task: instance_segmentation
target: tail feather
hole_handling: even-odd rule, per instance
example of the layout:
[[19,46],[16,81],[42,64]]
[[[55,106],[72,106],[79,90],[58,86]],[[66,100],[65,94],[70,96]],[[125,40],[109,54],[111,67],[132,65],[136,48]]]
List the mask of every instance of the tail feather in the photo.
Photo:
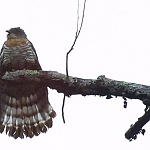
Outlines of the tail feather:
[[52,126],[52,118],[51,118],[49,119],[48,119],[45,123],[48,128],[51,128]]
[[[23,94],[23,89],[15,89],[21,92],[22,94],[14,96],[16,95],[14,94],[12,98],[12,96],[6,93],[4,93],[1,97],[1,104],[0,133],[1,133],[5,130],[8,135],[16,139],[17,138],[21,138],[28,137],[32,138],[33,136],[37,136],[41,133],[43,133],[47,132],[48,128],[52,128],[52,119],[57,115],[48,101],[47,93],[47,89],[45,87],[43,88],[36,88],[36,86],[28,96],[26,91],[24,94],[25,95],[21,97],[20,95],[24,95]],[[14,90],[14,93],[18,92]]]
[[39,125],[38,124],[33,126],[33,130],[32,130],[35,136],[38,136],[40,133]]
[[1,124],[0,127],[0,133],[2,133],[4,131],[5,127],[5,125]]
[[24,138],[23,131],[21,127],[17,127],[15,131],[15,134],[14,132],[12,136],[16,139],[19,137],[22,138]]
[[23,130],[24,128],[24,133],[26,137],[28,137],[32,138],[34,135],[31,131],[29,126],[24,126]]
[[13,126],[7,126],[6,129],[6,135],[8,133],[9,136],[13,136],[16,130],[17,129]]
[[6,111],[6,115],[4,117],[4,124],[7,124],[10,118],[11,112],[11,108],[8,106]]

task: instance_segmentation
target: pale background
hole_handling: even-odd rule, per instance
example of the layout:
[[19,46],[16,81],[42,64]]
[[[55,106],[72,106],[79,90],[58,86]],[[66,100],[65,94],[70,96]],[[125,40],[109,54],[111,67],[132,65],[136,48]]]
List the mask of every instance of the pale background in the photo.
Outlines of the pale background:
[[[150,1],[146,0],[93,0],[87,0],[85,16],[83,27],[79,38],[72,52],[69,57],[69,73],[71,76],[96,79],[100,75],[104,75],[109,78],[143,84],[150,85],[150,71],[149,67],[150,61]],[[136,121],[138,117],[142,116],[144,112],[144,107],[139,100],[128,100],[128,109],[123,108],[123,98],[114,98],[106,101],[105,97],[91,96],[81,97],[83,96],[74,96],[66,99],[65,114],[66,124],[63,124],[61,116],[61,109],[63,94],[59,94],[54,90],[49,90],[49,98],[51,103],[57,113],[57,117],[55,118],[53,127],[46,133],[32,139],[16,140],[7,136],[3,133],[0,137],[0,143],[1,149],[28,150],[38,149],[65,150],[116,150],[134,150],[149,149],[150,133],[150,123],[144,127],[147,131],[144,137],[139,134],[137,141],[129,142],[124,138],[124,134],[132,123]],[[76,22],[77,0],[28,0],[24,1],[18,0],[6,0],[0,2],[0,46],[6,39],[6,35],[5,31],[13,27],[20,27],[24,29],[28,36],[28,38],[33,44],[37,52],[41,64],[44,70],[50,70],[57,71],[61,73],[65,73],[65,57],[66,53],[70,48],[74,40],[76,28]],[[82,12],[83,0],[80,0],[80,13]]]

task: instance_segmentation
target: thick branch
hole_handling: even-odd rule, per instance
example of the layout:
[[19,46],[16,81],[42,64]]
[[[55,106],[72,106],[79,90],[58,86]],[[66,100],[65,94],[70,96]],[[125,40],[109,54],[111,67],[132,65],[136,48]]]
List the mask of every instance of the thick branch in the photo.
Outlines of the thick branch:
[[118,81],[106,78],[105,76],[100,76],[96,79],[85,79],[74,77],[68,76],[70,77],[66,77],[66,75],[54,71],[50,71],[22,70],[18,70],[20,71],[10,72],[6,72],[2,79],[5,81],[20,83],[29,83],[34,82],[47,86],[52,89],[56,89],[59,93],[64,93],[69,96],[71,95],[80,94],[84,96],[88,95],[92,95],[107,96],[107,98],[111,98],[111,95],[118,96],[120,96],[132,99],[139,99],[143,101],[146,99],[150,99],[150,87],[145,85],[135,84],[137,83],[130,83],[122,81]]
[[138,121],[133,125],[131,125],[131,126],[127,132],[125,133],[125,137],[129,140],[136,139],[138,134],[141,133],[144,135],[145,131],[146,130],[141,128],[149,121],[150,117],[150,110],[149,110],[147,111],[146,111],[144,115],[142,117],[138,118]]
[[106,98],[108,99],[112,98],[112,95],[116,96],[120,96],[124,98],[126,104],[126,98],[135,99],[140,99],[147,106],[145,110],[145,114],[141,117],[138,120],[134,125],[132,125],[126,133],[125,136],[128,140],[136,139],[138,133],[140,133],[144,134],[145,130],[141,128],[149,121],[150,115],[149,111],[150,112],[149,108],[150,104],[150,86],[142,85],[134,83],[130,83],[122,81],[118,81],[106,78],[105,76],[100,76],[96,79],[84,79],[75,77],[67,76],[63,74],[53,71],[46,71],[26,70],[18,70],[20,71],[10,72],[6,72],[1,81],[0,92],[4,87],[6,81],[8,86],[9,83],[30,84],[35,82],[40,84],[51,88],[52,89],[56,89],[59,93],[63,93],[67,96],[73,95],[80,94],[84,96],[88,95],[92,95],[107,96]]

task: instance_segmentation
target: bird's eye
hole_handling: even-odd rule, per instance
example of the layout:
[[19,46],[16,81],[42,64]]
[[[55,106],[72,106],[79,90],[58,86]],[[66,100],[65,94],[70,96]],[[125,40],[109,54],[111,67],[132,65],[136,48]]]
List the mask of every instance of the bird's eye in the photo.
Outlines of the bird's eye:
[[16,35],[19,35],[20,32],[18,31],[16,31]]

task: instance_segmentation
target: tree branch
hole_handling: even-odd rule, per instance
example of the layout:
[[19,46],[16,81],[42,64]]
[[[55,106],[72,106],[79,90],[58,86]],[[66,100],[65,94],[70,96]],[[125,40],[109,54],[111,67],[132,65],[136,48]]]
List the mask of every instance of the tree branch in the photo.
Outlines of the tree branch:
[[34,82],[47,86],[52,89],[56,89],[58,93],[64,93],[68,96],[79,94],[84,95],[82,96],[91,95],[107,96],[107,98],[111,98],[111,95],[124,97],[132,99],[138,99],[144,102],[145,100],[150,99],[150,86],[143,85],[139,84],[113,80],[105,77],[104,75],[100,76],[96,79],[84,79],[70,76],[66,79],[66,75],[59,73],[55,71],[46,71],[26,70],[18,70],[14,72],[6,72],[4,76],[2,77],[3,81],[3,82],[12,83],[12,82],[19,83],[30,83]]
[[3,92],[2,89],[3,89],[5,84],[7,84],[7,85],[16,83],[21,84],[30,84],[35,83],[43,85],[48,87],[52,89],[56,89],[58,93],[64,93],[65,96],[69,96],[74,95],[81,94],[82,96],[91,95],[106,96],[106,100],[112,98],[112,96],[119,96],[123,97],[124,101],[125,107],[126,108],[127,101],[126,98],[134,99],[138,99],[142,101],[145,106],[146,104],[145,114],[141,117],[138,120],[135,124],[131,126],[127,132],[125,133],[125,137],[129,140],[135,139],[137,138],[137,134],[142,133],[144,136],[145,130],[141,128],[149,121],[150,117],[150,112],[149,108],[150,104],[150,86],[143,85],[139,84],[126,82],[122,81],[118,81],[107,78],[103,75],[100,76],[96,79],[85,79],[69,76],[59,73],[55,71],[46,71],[26,70],[17,70],[19,71],[11,72],[6,72],[5,74],[0,81],[1,83],[0,91]]

